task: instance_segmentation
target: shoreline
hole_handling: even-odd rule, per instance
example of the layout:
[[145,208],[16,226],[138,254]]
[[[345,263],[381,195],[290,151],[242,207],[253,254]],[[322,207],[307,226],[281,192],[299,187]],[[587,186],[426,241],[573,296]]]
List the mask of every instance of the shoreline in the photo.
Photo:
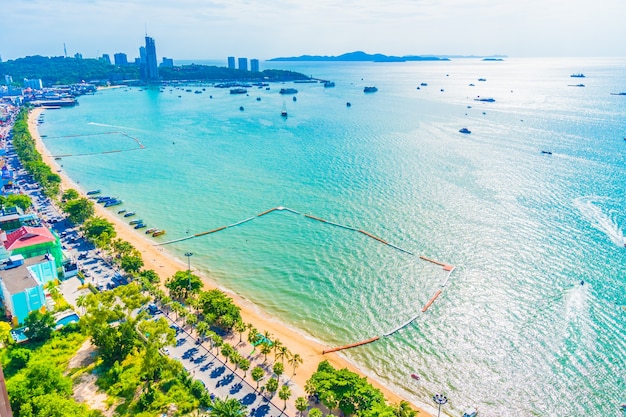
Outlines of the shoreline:
[[[268,315],[252,302],[229,289],[224,288],[209,277],[197,270],[193,271],[203,279],[205,289],[217,288],[227,293],[241,309],[241,315],[245,323],[250,323],[260,331],[267,331],[282,342],[293,353],[299,353],[304,362],[298,367],[295,375],[289,379],[293,393],[286,411],[295,416],[294,399],[300,396],[306,396],[304,389],[305,383],[316,370],[319,362],[325,359],[337,369],[346,368],[366,378],[371,384],[382,392],[388,402],[397,404],[403,400],[408,402],[419,412],[419,416],[433,417],[433,415],[420,406],[402,396],[367,374],[339,353],[330,353],[323,355],[322,351],[328,347],[273,317]],[[145,269],[153,269],[159,276],[162,283],[176,272],[187,269],[187,264],[166,251],[163,247],[156,246],[142,234],[138,233],[130,226],[101,205],[95,204],[95,214],[106,219],[114,225],[118,237],[129,242],[141,253]],[[86,196],[86,191],[77,183],[68,177],[46,148],[37,128],[37,118],[44,108],[35,108],[28,113],[28,129],[44,162],[61,176],[61,189],[66,190],[70,188],[76,189],[82,196]],[[286,365],[285,380],[291,373],[291,367]]]

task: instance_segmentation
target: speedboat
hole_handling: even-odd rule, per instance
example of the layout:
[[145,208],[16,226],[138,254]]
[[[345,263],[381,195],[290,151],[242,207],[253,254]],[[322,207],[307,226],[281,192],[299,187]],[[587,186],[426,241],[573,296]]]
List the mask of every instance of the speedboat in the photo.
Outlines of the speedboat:
[[143,220],[139,219],[134,219],[136,220],[131,220],[129,223],[130,225],[134,225],[143,223]]
[[571,74],[570,77],[577,78],[585,78],[585,75],[582,73],[577,73],[575,74]]
[[147,227],[147,225],[143,223],[139,223],[135,225],[134,229],[139,229]]
[[158,230],[154,232],[153,232],[152,236],[155,237],[165,234],[165,230]]
[[466,128],[463,128],[459,130],[460,133],[467,134],[471,134],[471,131],[470,130]]
[[157,228],[150,228],[145,231],[146,234],[151,234],[157,231],[159,229]]
[[122,204],[123,202],[122,200],[114,199],[110,199],[105,202],[104,207],[109,207]]
[[124,217],[130,217],[135,215],[136,213],[133,211],[129,212],[128,212],[124,214]]
[[495,102],[495,99],[493,98],[485,98],[478,96],[478,97],[474,99],[474,101],[489,102]]
[[418,381],[420,380],[420,376],[418,375],[413,373],[412,375],[411,373],[411,377],[416,380]]
[[552,155],[552,153],[553,152],[549,151],[542,150],[541,153],[544,154]]
[[469,408],[465,410],[462,416],[463,417],[476,417],[477,415],[477,410],[473,407],[469,407]]
[[95,195],[100,193],[102,191],[98,189],[96,190],[91,190],[87,192],[87,195]]
[[281,116],[286,118],[287,116],[288,118],[288,114],[286,110],[282,110],[284,111],[281,111]]
[[121,214],[126,212],[126,209],[122,209],[118,211],[118,214]]

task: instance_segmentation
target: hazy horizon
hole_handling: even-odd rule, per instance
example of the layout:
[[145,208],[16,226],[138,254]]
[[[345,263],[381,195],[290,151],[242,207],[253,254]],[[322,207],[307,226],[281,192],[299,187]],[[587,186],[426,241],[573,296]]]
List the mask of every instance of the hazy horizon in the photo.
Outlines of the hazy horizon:
[[96,58],[105,54],[125,53],[131,61],[138,56],[146,33],[155,39],[159,61],[164,57],[180,60],[201,59],[224,59],[228,56],[256,58],[262,61],[277,57],[308,55],[337,55],[354,51],[400,56],[409,55],[505,55],[512,57],[605,57],[626,56],[626,28],[621,21],[626,14],[626,3],[619,0],[597,0],[592,8],[580,1],[546,3],[539,0],[523,2],[487,0],[445,0],[439,3],[428,0],[394,0],[390,2],[371,0],[335,2],[323,0],[313,3],[279,0],[270,6],[251,2],[215,0],[208,3],[198,0],[181,0],[175,3],[162,0],[90,0],[34,0],[10,2],[3,6],[3,23],[0,27],[0,55],[4,61],[32,55],[64,56],[66,47],[68,57],[80,52],[86,58]]

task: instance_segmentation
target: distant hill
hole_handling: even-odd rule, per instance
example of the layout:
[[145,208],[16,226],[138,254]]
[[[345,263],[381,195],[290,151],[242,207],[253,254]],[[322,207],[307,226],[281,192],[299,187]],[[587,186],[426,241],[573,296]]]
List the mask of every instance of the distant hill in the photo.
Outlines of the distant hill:
[[382,54],[370,54],[360,51],[355,51],[336,56],[324,56],[304,55],[297,57],[279,57],[270,59],[267,61],[307,61],[354,62],[395,62],[418,61],[448,61],[449,59],[445,57],[429,56],[416,56],[412,55],[404,56],[390,56]]

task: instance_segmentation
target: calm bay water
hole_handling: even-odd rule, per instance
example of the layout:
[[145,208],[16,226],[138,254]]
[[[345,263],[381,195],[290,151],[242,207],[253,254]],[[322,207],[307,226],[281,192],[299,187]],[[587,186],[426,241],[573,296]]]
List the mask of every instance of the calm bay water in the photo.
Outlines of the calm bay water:
[[[626,59],[509,59],[501,63],[461,59],[448,62],[398,63],[265,63],[264,68],[286,68],[337,82],[334,89],[317,84],[297,84],[297,102],[278,94],[279,84],[238,97],[207,85],[187,87],[199,94],[175,88],[155,89],[121,88],[82,97],[76,109],[48,110],[40,130],[53,154],[62,156],[63,169],[85,189],[97,188],[119,197],[149,225],[166,229],[162,242],[238,222],[279,205],[373,233],[403,249],[457,266],[439,299],[410,326],[373,344],[345,351],[345,355],[374,377],[413,400],[430,404],[433,392],[445,393],[451,401],[443,408],[453,416],[469,405],[477,406],[482,416],[620,416],[619,404],[626,401],[626,249],[623,244],[626,227],[626,97],[609,95],[626,89]],[[442,269],[358,233],[317,222],[287,211],[277,211],[232,229],[166,246],[176,257],[193,251],[192,264],[272,315],[333,347],[383,334],[417,314],[446,277]],[[379,92],[363,94],[365,85],[377,85]],[[476,96],[496,98],[494,103],[473,101]],[[462,126],[473,131],[469,136],[457,133]],[[422,375],[419,383],[410,378],[411,372]],[[286,120],[279,116],[284,108],[290,114]],[[569,78],[581,71],[587,78]]]

